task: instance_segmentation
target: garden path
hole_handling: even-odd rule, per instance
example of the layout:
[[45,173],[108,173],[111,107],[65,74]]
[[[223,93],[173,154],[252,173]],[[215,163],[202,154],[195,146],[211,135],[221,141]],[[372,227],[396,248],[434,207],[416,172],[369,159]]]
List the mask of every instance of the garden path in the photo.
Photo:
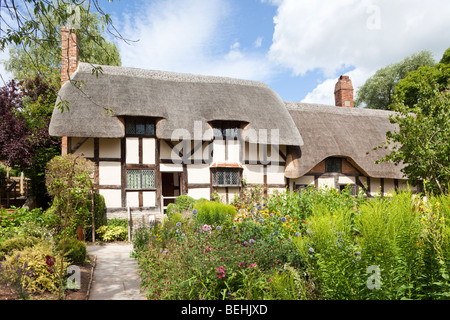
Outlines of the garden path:
[[97,256],[91,287],[89,295],[89,300],[146,300],[145,295],[140,292],[140,277],[138,271],[137,261],[129,256],[132,250],[132,244],[120,244],[113,243],[102,245],[88,245],[87,250],[88,254]]

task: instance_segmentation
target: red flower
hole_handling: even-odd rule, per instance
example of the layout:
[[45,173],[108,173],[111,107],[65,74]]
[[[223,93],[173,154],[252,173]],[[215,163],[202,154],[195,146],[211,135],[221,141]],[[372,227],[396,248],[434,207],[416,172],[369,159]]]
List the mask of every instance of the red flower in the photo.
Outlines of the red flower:
[[50,256],[46,256],[46,264],[51,267],[52,266],[54,265],[56,260],[55,259],[55,258]]

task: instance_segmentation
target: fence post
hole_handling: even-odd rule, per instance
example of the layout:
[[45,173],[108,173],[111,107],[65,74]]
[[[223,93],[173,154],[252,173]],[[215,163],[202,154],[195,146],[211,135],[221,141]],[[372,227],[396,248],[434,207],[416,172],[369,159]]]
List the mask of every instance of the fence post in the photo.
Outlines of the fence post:
[[131,242],[131,237],[132,239],[131,234],[131,210],[129,206],[127,207],[128,215],[128,241]]

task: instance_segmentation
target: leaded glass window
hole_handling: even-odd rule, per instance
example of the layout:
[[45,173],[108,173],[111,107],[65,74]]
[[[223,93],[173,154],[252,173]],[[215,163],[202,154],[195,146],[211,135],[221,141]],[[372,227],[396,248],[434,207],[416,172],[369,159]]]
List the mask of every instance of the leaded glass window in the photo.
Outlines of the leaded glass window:
[[148,170],[132,169],[127,171],[127,189],[133,190],[148,189],[155,189],[155,170]]
[[154,137],[155,135],[155,123],[154,119],[150,118],[144,118],[146,117],[141,118],[129,117],[131,118],[126,118],[125,125],[126,135],[131,136],[137,136],[135,135],[141,136]]
[[340,158],[327,158],[325,161],[325,172],[329,173],[333,172],[338,173],[342,173],[342,159]]
[[241,185],[241,173],[239,169],[232,169],[225,168],[221,169],[217,169],[213,171],[213,186],[235,186],[240,187]]

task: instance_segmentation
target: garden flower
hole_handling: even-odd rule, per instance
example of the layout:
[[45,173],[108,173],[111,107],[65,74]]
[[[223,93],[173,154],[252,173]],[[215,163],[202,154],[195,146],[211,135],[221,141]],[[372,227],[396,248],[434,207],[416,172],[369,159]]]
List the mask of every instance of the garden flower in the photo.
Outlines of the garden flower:
[[248,244],[248,242],[246,241],[244,241],[244,245],[247,246]]
[[221,226],[217,226],[216,229],[218,231],[222,230],[222,227]]
[[309,251],[310,253],[314,253],[314,249],[311,247],[310,246]]
[[259,221],[260,224],[261,222],[261,224],[265,221],[261,218]]
[[52,266],[55,264],[55,258],[50,256],[46,256],[46,264],[51,267]]
[[282,217],[281,220],[283,223],[287,221],[286,217]]
[[192,210],[193,215],[196,215],[198,211],[196,210],[198,209],[193,209],[193,212]]
[[181,227],[181,222],[177,222],[176,225],[178,228]]
[[254,239],[250,239],[249,242],[249,243],[253,244],[255,242]]

